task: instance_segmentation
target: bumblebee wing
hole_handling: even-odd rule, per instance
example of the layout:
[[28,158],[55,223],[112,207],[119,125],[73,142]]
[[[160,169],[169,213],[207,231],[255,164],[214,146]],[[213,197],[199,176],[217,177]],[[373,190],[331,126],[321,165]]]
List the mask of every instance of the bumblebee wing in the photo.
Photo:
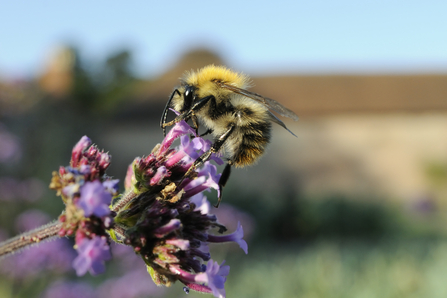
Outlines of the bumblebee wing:
[[293,132],[289,130],[283,122],[272,113],[273,112],[268,111],[269,114],[271,118],[271,121],[281,126],[292,134],[293,136],[297,137]]
[[[216,83],[221,87],[232,91],[236,93],[250,98],[265,105],[270,109],[285,117],[288,117],[296,121],[298,120],[298,116],[295,113],[274,100],[260,95],[256,93],[245,90],[234,86],[219,82]],[[278,123],[279,122],[273,121],[279,124],[288,130],[282,122],[275,116],[274,117],[283,124]]]

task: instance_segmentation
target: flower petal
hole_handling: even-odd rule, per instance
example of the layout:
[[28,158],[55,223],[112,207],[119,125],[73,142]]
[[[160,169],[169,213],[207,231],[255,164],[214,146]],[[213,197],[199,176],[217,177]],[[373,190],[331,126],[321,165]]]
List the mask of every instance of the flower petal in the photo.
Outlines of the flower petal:
[[88,217],[88,216],[95,215],[99,217],[102,217],[110,214],[109,206],[112,198],[110,192],[106,191],[103,185],[100,181],[96,180],[92,182],[88,181],[81,187],[80,191],[81,195],[78,204],[84,211],[84,215]]

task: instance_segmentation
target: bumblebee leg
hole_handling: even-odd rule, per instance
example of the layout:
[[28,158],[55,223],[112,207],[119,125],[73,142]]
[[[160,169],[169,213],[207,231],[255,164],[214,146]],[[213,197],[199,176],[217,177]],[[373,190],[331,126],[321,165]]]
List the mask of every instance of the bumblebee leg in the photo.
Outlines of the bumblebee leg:
[[192,127],[195,129],[196,135],[197,136],[199,135],[198,128],[199,130],[199,125],[198,121],[197,116],[193,113],[191,117],[191,118],[193,125]]
[[[228,138],[234,130],[235,126],[233,123],[215,142],[208,151],[205,152],[198,158],[196,160],[191,166],[185,174],[179,184],[183,181],[183,179],[187,177],[192,174],[195,170],[210,158],[212,153],[217,153]],[[221,177],[219,181],[219,185],[221,180],[223,181],[223,187],[225,184],[228,179],[228,178],[230,171],[230,169],[228,165],[224,170],[224,172]],[[223,175],[228,176],[222,180],[222,178]],[[220,197],[219,200],[219,204],[221,200],[221,198]],[[219,190],[220,188],[221,186],[219,186]]]
[[173,125],[183,120],[187,121],[188,119],[196,117],[193,112],[199,111],[208,101],[212,99],[215,101],[215,97],[211,95],[203,98],[197,101],[190,109],[183,113],[179,115],[173,120],[169,122],[164,122],[165,119],[162,121],[161,126],[164,130],[165,127]]
[[189,111],[188,111],[184,113],[179,115],[173,120],[169,122],[165,123],[162,124],[162,128],[164,129],[165,127],[173,125],[183,120],[187,121],[192,117],[196,117]]
[[213,206],[216,208],[218,208],[221,201],[222,195],[222,190],[228,180],[231,173],[231,165],[233,165],[229,162],[228,162],[223,171],[218,183],[219,187],[219,194],[218,201],[216,205]]
[[209,129],[202,134],[199,136],[201,137],[212,133],[214,131],[211,129]]
[[181,96],[180,91],[177,89],[175,89],[171,95],[164,109],[161,120],[160,121],[160,126],[163,130],[163,135],[166,136],[166,131],[165,127],[168,126],[164,124],[166,124],[166,120],[169,109],[170,104],[173,98],[176,93],[180,96]]
[[165,135],[165,128],[169,126],[171,126],[181,121],[182,119],[179,120],[178,117],[173,120],[169,122],[163,123],[161,127],[163,130]]

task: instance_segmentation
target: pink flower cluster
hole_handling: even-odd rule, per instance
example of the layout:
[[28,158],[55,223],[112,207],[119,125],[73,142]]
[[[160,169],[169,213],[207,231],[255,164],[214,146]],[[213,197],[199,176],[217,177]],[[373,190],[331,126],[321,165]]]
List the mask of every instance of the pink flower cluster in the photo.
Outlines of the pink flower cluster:
[[[169,285],[178,280],[183,283],[190,289],[207,293],[212,293],[217,297],[225,297],[224,283],[229,272],[229,266],[220,265],[212,260],[209,252],[208,243],[228,242],[233,241],[238,243],[243,250],[247,253],[247,243],[242,239],[243,231],[240,225],[234,234],[224,235],[212,235],[211,230],[216,227],[221,234],[227,229],[217,221],[216,216],[209,213],[210,205],[202,191],[213,188],[219,191],[218,183],[220,176],[215,166],[209,160],[190,177],[185,177],[185,174],[196,159],[210,148],[211,143],[195,135],[195,130],[183,121],[174,126],[160,145],[147,157],[136,159],[129,170],[125,188],[131,189],[139,195],[127,206],[126,211],[118,212],[114,222],[126,229],[124,243],[133,247],[145,262],[154,282],[159,285]],[[170,148],[177,137],[181,139],[180,146],[174,150]],[[213,154],[212,159],[218,164],[223,164],[222,160]],[[191,134],[194,138],[190,139]]]
[[63,223],[58,236],[75,236],[78,255],[72,263],[78,275],[83,275],[88,271],[94,275],[105,271],[104,261],[109,260],[111,256],[106,230],[111,228],[113,224],[112,214],[109,207],[113,196],[118,195],[118,180],[113,180],[105,175],[105,171],[110,164],[110,155],[99,150],[86,135],[74,146],[69,167],[61,167],[58,172],[53,173],[53,178],[50,187],[58,191],[66,205],[66,210],[58,219]]
[[[212,163],[223,164],[221,159],[213,153],[211,161],[207,161],[190,175],[185,176],[195,160],[210,149],[211,143],[195,135],[195,130],[183,121],[173,127],[162,142],[148,156],[135,159],[128,170],[125,185],[126,191],[122,195],[118,195],[118,181],[106,176],[105,172],[110,163],[110,155],[99,150],[88,137],[83,137],[73,149],[70,166],[61,168],[54,173],[50,187],[60,194],[67,208],[58,220],[62,223],[59,236],[74,236],[78,255],[72,263],[78,275],[82,275],[89,271],[92,275],[105,271],[105,261],[111,258],[109,243],[110,239],[129,246],[142,258],[154,282],[158,285],[169,286],[177,281],[184,283],[189,289],[212,294],[217,297],[225,297],[224,285],[229,271],[229,266],[212,261],[208,246],[209,243],[236,242],[247,254],[247,244],[243,238],[243,230],[239,223],[235,233],[220,236],[226,229],[210,211],[210,205],[202,191],[213,188],[219,192],[219,180],[221,175]],[[174,141],[180,137],[180,144],[178,148],[171,148]]]

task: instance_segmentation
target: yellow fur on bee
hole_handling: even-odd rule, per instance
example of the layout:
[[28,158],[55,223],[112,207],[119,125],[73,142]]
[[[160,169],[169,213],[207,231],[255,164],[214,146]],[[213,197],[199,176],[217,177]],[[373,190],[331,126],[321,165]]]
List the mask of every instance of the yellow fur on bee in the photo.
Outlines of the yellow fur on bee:
[[250,87],[250,79],[247,75],[240,73],[235,72],[223,66],[208,65],[203,68],[196,71],[191,71],[186,73],[183,79],[184,82],[190,85],[197,87],[197,91],[199,98],[203,97],[207,95],[214,95],[216,96],[233,93],[226,89],[218,87],[214,82],[219,81],[239,88],[246,89]]

